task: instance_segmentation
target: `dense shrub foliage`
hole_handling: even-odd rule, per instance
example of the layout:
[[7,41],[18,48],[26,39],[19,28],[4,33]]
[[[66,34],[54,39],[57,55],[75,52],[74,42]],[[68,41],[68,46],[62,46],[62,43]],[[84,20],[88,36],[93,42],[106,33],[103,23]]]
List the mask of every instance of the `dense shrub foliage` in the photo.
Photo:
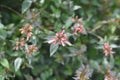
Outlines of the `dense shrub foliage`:
[[120,0],[1,0],[0,3],[0,80],[120,80],[120,52],[119,48],[120,40]]

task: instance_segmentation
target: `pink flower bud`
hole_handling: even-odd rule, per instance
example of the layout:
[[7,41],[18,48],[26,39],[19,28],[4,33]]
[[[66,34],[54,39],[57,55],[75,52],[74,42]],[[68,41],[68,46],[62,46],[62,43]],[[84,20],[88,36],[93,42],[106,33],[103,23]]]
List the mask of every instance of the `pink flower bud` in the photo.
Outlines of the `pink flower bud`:
[[112,50],[112,49],[109,44],[110,43],[104,43],[104,52],[105,56],[107,56],[113,53]]
[[78,35],[76,34],[80,33],[83,34],[87,34],[86,30],[84,29],[83,25],[77,24],[74,26],[74,34]]

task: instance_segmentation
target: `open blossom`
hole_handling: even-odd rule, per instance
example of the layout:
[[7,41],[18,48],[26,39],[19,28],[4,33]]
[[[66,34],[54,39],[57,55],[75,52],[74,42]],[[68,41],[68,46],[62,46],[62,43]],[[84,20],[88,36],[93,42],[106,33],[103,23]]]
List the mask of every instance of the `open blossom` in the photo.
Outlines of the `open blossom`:
[[28,46],[27,50],[26,48],[26,53],[31,54],[34,52],[36,52],[38,48],[37,48],[35,44],[33,45]]
[[107,74],[106,73],[104,80],[118,80],[117,77]]
[[27,40],[29,40],[29,39],[32,35],[33,34],[32,31],[33,28],[32,27],[30,24],[26,24],[23,28],[19,29],[21,32],[21,34],[26,34]]
[[87,34],[86,30],[84,29],[83,25],[79,24],[76,24],[74,27],[74,34],[77,35],[78,33]]
[[26,24],[23,28],[19,29],[21,32],[21,34],[27,33],[32,31],[32,26],[30,24]]
[[118,78],[110,71],[108,71],[104,78],[104,80],[118,80]]
[[92,75],[93,71],[94,70],[89,67],[91,66],[86,65],[88,66],[82,65],[76,72],[76,74],[74,78],[73,76],[74,80],[89,80],[89,79]]
[[57,44],[57,43],[63,46],[67,45],[66,44],[70,46],[73,45],[71,43],[67,41],[68,37],[65,33],[65,30],[61,30],[63,31],[56,33],[56,36],[50,40],[46,41],[50,44],[53,43],[53,44]]
[[20,38],[19,42],[16,42],[16,46],[15,47],[14,46],[15,50],[17,50],[25,45],[25,41],[24,38]]
[[76,17],[72,19],[72,22],[75,22],[75,24],[73,28],[74,28],[74,34],[77,35],[79,33],[83,34],[87,34],[87,33],[85,29],[82,24],[83,21],[81,17],[79,20],[77,15]]
[[105,56],[107,56],[113,53],[112,49],[109,44],[110,43],[104,43],[104,52]]

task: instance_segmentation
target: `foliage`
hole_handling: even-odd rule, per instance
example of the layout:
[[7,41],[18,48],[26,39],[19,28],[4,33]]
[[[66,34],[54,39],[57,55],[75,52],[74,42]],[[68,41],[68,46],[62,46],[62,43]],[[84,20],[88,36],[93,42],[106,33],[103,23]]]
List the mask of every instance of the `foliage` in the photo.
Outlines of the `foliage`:
[[[76,70],[79,71],[79,67],[83,66],[83,64],[90,67],[92,70],[90,79],[93,80],[103,80],[105,76],[111,75],[115,75],[118,79],[120,76],[120,55],[119,46],[120,42],[119,38],[120,22],[120,0],[4,0],[0,2],[0,79],[3,80],[60,80],[73,80],[75,76]],[[64,44],[60,45],[60,43],[56,45],[54,44],[48,44],[47,42],[52,39],[56,39],[56,34],[63,30],[65,30],[64,40],[66,35],[68,36],[67,40],[73,45],[69,46],[70,44],[66,42],[65,47]],[[86,33],[86,34],[83,33],[73,34],[73,29],[76,24],[72,20],[77,18],[77,17],[84,20],[80,23],[82,24]],[[105,42],[109,42],[111,48],[114,53],[107,56],[106,57],[103,50]],[[91,71],[84,66],[85,70],[87,70],[85,73],[90,75],[87,71]],[[25,29],[29,29],[25,31],[24,32],[26,24],[30,26]],[[78,74],[81,72],[76,72]],[[112,80],[114,79],[109,79]]]

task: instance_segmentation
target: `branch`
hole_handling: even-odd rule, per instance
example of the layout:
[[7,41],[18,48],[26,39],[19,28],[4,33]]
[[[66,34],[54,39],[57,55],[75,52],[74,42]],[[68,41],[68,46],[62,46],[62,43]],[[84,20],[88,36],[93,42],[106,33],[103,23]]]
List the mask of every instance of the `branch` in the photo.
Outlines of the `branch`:
[[20,13],[9,7],[5,5],[0,5],[1,8],[4,8],[9,10],[21,17],[22,17]]

